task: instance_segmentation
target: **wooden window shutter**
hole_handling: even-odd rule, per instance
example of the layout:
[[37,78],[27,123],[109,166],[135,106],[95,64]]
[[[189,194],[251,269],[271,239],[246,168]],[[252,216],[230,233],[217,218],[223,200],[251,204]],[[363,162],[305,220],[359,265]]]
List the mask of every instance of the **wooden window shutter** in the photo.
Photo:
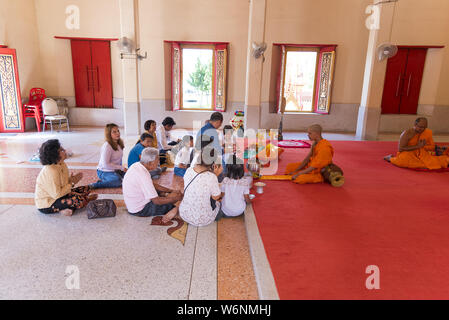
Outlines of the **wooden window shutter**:
[[172,55],[171,78],[171,82],[172,86],[171,90],[172,102],[172,110],[175,111],[180,110],[181,104],[181,75],[182,55],[182,51],[179,43],[174,42],[172,45]]
[[286,60],[286,46],[282,45],[280,46],[281,52],[280,66],[279,69],[277,83],[277,91],[276,89],[277,95],[277,102],[276,106],[277,110],[277,113],[281,113],[281,108],[282,100],[284,92],[284,80],[285,76]]
[[227,44],[219,44],[215,45],[213,74],[214,78],[214,84],[213,88],[214,92],[213,94],[214,100],[213,106],[215,111],[225,112],[226,108],[226,95],[227,85],[226,81],[227,77],[227,58],[228,54],[227,49]]
[[317,85],[315,99],[315,113],[327,114],[329,113],[331,97],[331,90],[332,86],[336,47],[334,46],[320,48]]

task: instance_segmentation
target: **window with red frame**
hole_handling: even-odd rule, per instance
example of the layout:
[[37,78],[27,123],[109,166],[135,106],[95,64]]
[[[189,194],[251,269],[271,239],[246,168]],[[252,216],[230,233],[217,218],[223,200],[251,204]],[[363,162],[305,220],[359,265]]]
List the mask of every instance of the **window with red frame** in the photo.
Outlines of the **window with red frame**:
[[281,112],[282,99],[285,98],[285,107],[284,112],[303,112],[328,114],[330,109],[331,91],[335,61],[335,57],[336,45],[316,45],[274,44],[280,48],[280,64],[277,85],[277,112]]
[[225,111],[226,107],[227,69],[228,43],[184,42],[171,42],[171,90],[172,110],[206,110]]

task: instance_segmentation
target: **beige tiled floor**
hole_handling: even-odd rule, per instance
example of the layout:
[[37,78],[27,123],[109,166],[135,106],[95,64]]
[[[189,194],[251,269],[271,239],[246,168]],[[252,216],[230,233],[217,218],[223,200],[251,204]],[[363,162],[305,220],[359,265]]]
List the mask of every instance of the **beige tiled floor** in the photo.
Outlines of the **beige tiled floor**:
[[[226,293],[229,287],[218,281],[217,234],[217,223],[201,229],[189,226],[185,246],[166,234],[167,227],[151,226],[151,219],[133,217],[126,213],[121,200],[116,218],[100,220],[88,220],[84,209],[70,218],[57,215],[48,216],[38,213],[33,204],[34,181],[42,165],[37,162],[28,162],[42,143],[49,139],[59,139],[64,147],[72,151],[74,155],[66,161],[70,170],[84,172],[83,184],[95,178],[95,170],[99,155],[99,149],[103,142],[103,128],[74,128],[71,133],[28,133],[17,135],[0,135],[0,245],[0,299],[106,299],[217,299],[218,295],[232,299],[253,299],[258,297],[236,292]],[[68,290],[65,285],[67,265],[79,268],[81,281],[79,290]],[[255,286],[251,262],[248,258],[243,262],[235,258],[225,262],[240,265],[236,270],[246,269],[244,274],[249,274],[249,281]],[[173,177],[173,173],[170,169],[158,182],[178,189],[182,188],[182,179]],[[224,226],[220,230],[231,236],[236,232],[241,240],[247,236],[241,229],[243,221],[239,226]],[[104,198],[122,199],[121,191],[106,189],[99,195]],[[124,158],[125,164],[129,150],[137,142],[138,136],[124,137],[126,147]],[[248,250],[248,242],[242,241],[232,251],[237,252]],[[228,250],[225,255],[238,257]],[[244,285],[234,282],[234,289]]]

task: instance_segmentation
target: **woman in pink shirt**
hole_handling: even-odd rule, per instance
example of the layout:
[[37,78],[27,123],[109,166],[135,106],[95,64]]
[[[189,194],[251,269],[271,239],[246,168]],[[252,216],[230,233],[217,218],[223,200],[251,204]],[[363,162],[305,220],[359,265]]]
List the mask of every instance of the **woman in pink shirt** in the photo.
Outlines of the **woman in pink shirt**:
[[127,169],[122,164],[123,153],[124,145],[123,141],[120,137],[120,132],[118,126],[112,123],[105,126],[105,140],[106,140],[101,149],[100,161],[97,167],[97,174],[99,179],[97,182],[90,185],[92,189],[105,188],[116,188],[122,186],[122,175]]

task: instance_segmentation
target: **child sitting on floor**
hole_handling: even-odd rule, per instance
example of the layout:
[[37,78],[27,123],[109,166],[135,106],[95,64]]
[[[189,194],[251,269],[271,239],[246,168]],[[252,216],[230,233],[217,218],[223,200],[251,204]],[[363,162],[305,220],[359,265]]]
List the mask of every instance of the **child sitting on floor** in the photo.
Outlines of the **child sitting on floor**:
[[192,161],[193,151],[193,140],[194,142],[193,136],[185,135],[187,136],[184,136],[182,141],[183,147],[180,149],[176,155],[175,163],[174,174],[183,178],[187,169],[190,165]]
[[239,159],[235,154],[228,157],[226,166],[227,172],[221,185],[222,197],[222,201],[221,208],[216,218],[217,222],[221,218],[235,217],[243,214],[246,208],[246,204],[251,202],[249,194],[251,183],[244,175],[244,163],[242,159]]

